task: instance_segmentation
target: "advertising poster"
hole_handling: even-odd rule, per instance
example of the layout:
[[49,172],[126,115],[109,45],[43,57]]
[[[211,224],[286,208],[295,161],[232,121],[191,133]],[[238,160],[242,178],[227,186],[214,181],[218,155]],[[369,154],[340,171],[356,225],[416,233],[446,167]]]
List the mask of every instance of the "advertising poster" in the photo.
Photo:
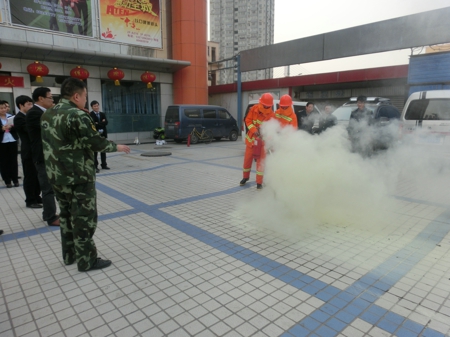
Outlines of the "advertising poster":
[[101,39],[153,48],[162,48],[160,0],[99,0],[101,31]]
[[92,36],[92,17],[91,0],[28,0],[24,1],[10,0],[11,18],[13,24],[22,25],[30,27],[38,28],[73,34]]

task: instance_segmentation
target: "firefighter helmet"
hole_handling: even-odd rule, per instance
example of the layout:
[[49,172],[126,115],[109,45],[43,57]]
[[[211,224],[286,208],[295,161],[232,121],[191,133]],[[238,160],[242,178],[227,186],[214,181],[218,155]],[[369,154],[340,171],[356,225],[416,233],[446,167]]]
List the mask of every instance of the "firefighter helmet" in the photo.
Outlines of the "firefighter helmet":
[[273,96],[269,93],[264,93],[259,100],[260,103],[265,106],[268,106],[272,107],[273,105]]
[[292,98],[288,95],[283,95],[280,99],[280,107],[288,107],[292,105]]

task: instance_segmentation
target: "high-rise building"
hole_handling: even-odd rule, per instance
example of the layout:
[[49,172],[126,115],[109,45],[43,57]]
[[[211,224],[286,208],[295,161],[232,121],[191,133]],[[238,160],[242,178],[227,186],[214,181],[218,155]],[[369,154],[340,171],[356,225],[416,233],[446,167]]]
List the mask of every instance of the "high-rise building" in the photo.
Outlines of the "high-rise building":
[[[222,60],[230,58],[239,53],[240,51],[273,44],[274,40],[274,4],[275,0],[210,0],[210,40],[218,42],[220,46],[218,59]],[[247,72],[242,74],[242,81],[248,81],[272,78],[272,69],[266,69],[257,71]],[[217,84],[231,83],[237,80],[236,70],[231,69],[221,71],[220,79]]]

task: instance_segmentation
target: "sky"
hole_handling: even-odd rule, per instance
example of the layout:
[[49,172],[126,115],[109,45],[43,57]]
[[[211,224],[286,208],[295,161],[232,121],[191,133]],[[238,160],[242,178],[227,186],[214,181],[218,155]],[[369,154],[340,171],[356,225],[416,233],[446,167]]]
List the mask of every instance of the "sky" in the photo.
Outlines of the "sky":
[[[380,21],[450,6],[450,0],[379,0],[375,1],[363,0],[317,0],[309,1],[275,0],[275,26],[274,43],[278,43],[361,25]],[[342,59],[302,64],[291,68],[290,75],[309,74],[343,70],[369,68],[392,65],[407,64],[411,49],[398,51],[381,53],[374,55],[367,55]]]
[[[275,22],[274,43],[278,43],[361,25],[380,21],[450,6],[450,0],[328,0],[275,0]],[[289,74],[292,76],[356,69],[370,68],[394,65],[408,64],[411,49],[403,50],[327,61],[316,62],[292,66]],[[274,70],[275,77],[285,76],[285,67]]]

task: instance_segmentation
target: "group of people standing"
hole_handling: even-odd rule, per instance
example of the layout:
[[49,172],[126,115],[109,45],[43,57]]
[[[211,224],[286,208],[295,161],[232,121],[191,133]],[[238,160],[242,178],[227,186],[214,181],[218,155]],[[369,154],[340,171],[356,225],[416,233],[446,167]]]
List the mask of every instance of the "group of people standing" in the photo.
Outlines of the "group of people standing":
[[[32,98],[23,95],[16,98],[16,102],[19,112],[14,118],[14,123],[9,123],[4,102],[0,102],[0,118],[2,122],[2,141],[0,145],[0,156],[7,154],[7,158],[1,157],[1,175],[8,188],[11,183],[19,187],[17,172],[17,138],[21,139],[21,155],[24,177],[25,206],[32,208],[43,208],[43,218],[49,226],[60,226],[63,261],[68,266],[76,261],[79,272],[104,268],[111,265],[111,261],[98,258],[93,236],[97,225],[97,215],[95,177],[98,171],[97,152],[131,152],[127,145],[118,145],[106,139],[106,115],[99,111],[99,102],[91,101],[92,113],[86,112],[87,95],[86,84],[78,79],[68,78],[61,85],[61,99],[55,106],[50,88],[40,87],[34,90]],[[106,155],[102,155],[102,169],[109,169],[106,164]],[[55,196],[59,204],[60,214],[56,214]]]
[[259,103],[254,105],[247,114],[244,121],[247,129],[246,140],[245,138],[246,147],[243,166],[243,178],[240,182],[241,187],[245,185],[249,179],[253,160],[256,160],[256,188],[260,191],[263,187],[264,164],[266,152],[264,146],[264,141],[262,137],[260,127],[266,122],[272,119],[277,120],[282,127],[290,126],[296,129],[304,130],[311,134],[316,134],[321,132],[337,123],[336,117],[332,115],[330,106],[325,106],[325,116],[322,118],[318,111],[314,109],[314,103],[308,101],[304,109],[295,113],[292,107],[293,103],[291,96],[285,94],[280,98],[279,107],[274,113],[273,108],[273,96],[269,93],[265,93],[259,98]]

